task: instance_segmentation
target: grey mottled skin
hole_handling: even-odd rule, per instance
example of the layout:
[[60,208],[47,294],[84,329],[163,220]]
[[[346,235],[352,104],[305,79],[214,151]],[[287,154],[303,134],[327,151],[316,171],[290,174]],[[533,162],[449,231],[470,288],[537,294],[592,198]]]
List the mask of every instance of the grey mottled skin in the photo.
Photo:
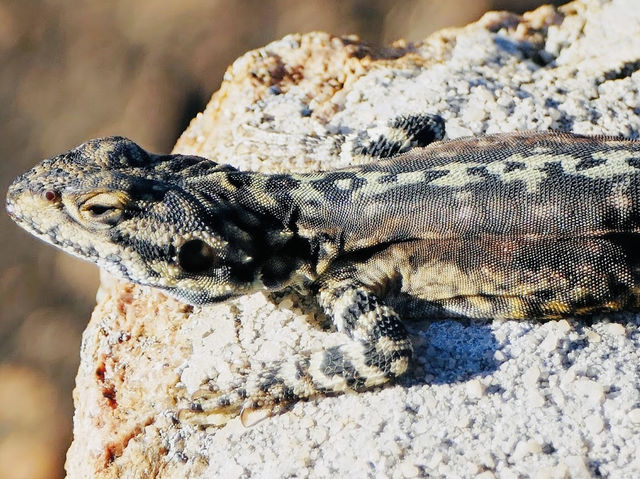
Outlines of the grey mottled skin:
[[183,417],[219,424],[236,415],[259,407],[277,408],[291,401],[350,390],[361,390],[387,382],[406,371],[413,351],[400,317],[419,316],[482,318],[552,318],[639,307],[640,142],[608,137],[589,137],[557,132],[508,134],[440,142],[445,130],[440,118],[427,115],[399,119],[391,125],[389,136],[352,147],[352,154],[378,157],[368,164],[320,173],[272,175],[240,171],[201,157],[151,154],[121,136],[95,140],[44,162],[14,181],[6,199],[11,218],[38,237],[130,281],[159,288],[189,304],[207,304],[259,290],[279,291],[290,286],[314,295],[345,340],[340,346],[299,354],[250,374],[228,391],[218,391],[213,383],[198,394]]

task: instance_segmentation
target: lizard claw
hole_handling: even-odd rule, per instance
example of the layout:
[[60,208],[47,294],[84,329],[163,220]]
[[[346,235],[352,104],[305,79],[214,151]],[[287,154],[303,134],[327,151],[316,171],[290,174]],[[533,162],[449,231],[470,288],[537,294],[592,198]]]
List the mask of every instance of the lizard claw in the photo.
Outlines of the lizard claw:
[[242,408],[238,405],[232,406],[231,404],[225,405],[216,400],[217,393],[212,393],[206,390],[199,390],[194,395],[187,408],[180,409],[178,413],[179,420],[201,426],[209,426],[222,427],[232,419],[240,414]]
[[250,427],[282,410],[284,405],[275,403],[266,399],[247,399],[242,389],[238,388],[226,393],[213,388],[204,388],[195,392],[192,397],[192,401],[187,408],[181,409],[178,413],[179,420],[202,426],[222,427],[231,420],[238,416],[243,426]]
[[185,421],[204,426],[223,426],[232,419],[242,413],[242,401],[232,401],[229,397],[229,393],[225,394],[214,387],[210,386],[198,390],[192,395],[191,400],[187,408],[180,410],[178,416],[181,421]]

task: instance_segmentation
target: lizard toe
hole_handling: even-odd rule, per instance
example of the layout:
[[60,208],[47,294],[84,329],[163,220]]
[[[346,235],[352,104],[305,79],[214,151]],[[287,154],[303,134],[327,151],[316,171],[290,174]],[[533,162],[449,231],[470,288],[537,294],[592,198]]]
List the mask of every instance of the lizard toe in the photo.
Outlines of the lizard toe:
[[244,427],[254,425],[258,422],[283,410],[287,406],[282,402],[277,402],[267,397],[258,397],[246,398],[240,388],[229,392],[211,391],[207,389],[201,389],[194,393],[188,407],[180,410],[178,414],[179,420],[202,426],[210,426],[219,427],[223,426],[238,416]]

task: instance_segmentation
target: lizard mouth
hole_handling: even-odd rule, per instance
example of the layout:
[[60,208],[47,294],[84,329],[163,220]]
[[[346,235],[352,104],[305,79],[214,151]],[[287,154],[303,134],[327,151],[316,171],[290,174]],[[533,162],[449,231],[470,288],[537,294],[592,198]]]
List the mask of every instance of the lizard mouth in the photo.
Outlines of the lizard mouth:
[[15,218],[14,203],[10,198],[7,198],[5,206],[6,206],[6,210],[11,218]]
[[26,218],[18,216],[11,216],[18,224],[30,233],[42,241],[55,246],[66,253],[83,260],[91,262],[119,277],[133,281],[126,266],[120,262],[116,263],[103,259],[94,246],[83,246],[69,240],[61,239],[58,225],[44,232],[36,223]]
[[18,188],[15,182],[9,186],[6,198],[5,206],[7,211],[9,215],[12,219],[16,220],[20,219],[16,210],[16,203],[19,193]]
[[55,245],[66,252],[82,259],[95,262],[100,259],[97,251],[93,248],[86,248],[67,240],[61,240],[58,227],[54,227],[46,231],[40,228],[39,225],[32,221],[23,217],[13,217],[23,228],[41,240]]
[[195,305],[202,306],[225,301],[237,297],[237,294],[229,293],[225,293],[213,296],[202,291],[198,292],[181,290],[180,288],[162,288],[170,295],[181,301],[191,305]]
[[[66,222],[54,220],[54,216],[59,218],[61,208],[36,193],[26,191],[16,182],[9,187],[6,200],[6,209],[10,217],[21,227],[41,240],[54,245],[68,253],[83,259],[95,262],[99,260],[98,252],[92,247],[84,246],[67,239],[61,234],[60,227]],[[33,210],[43,212],[39,215],[30,215],[26,212]]]

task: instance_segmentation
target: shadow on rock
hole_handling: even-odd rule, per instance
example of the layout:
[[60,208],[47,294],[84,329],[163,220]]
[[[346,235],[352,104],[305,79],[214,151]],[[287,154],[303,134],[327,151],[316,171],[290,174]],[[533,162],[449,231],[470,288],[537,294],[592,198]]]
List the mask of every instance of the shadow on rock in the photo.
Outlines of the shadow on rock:
[[499,346],[493,334],[490,323],[449,320],[440,321],[424,321],[411,323],[408,327],[414,343],[414,365],[412,377],[412,382],[427,384],[442,384],[460,382],[478,376],[483,376],[495,372],[501,363],[494,358]]

